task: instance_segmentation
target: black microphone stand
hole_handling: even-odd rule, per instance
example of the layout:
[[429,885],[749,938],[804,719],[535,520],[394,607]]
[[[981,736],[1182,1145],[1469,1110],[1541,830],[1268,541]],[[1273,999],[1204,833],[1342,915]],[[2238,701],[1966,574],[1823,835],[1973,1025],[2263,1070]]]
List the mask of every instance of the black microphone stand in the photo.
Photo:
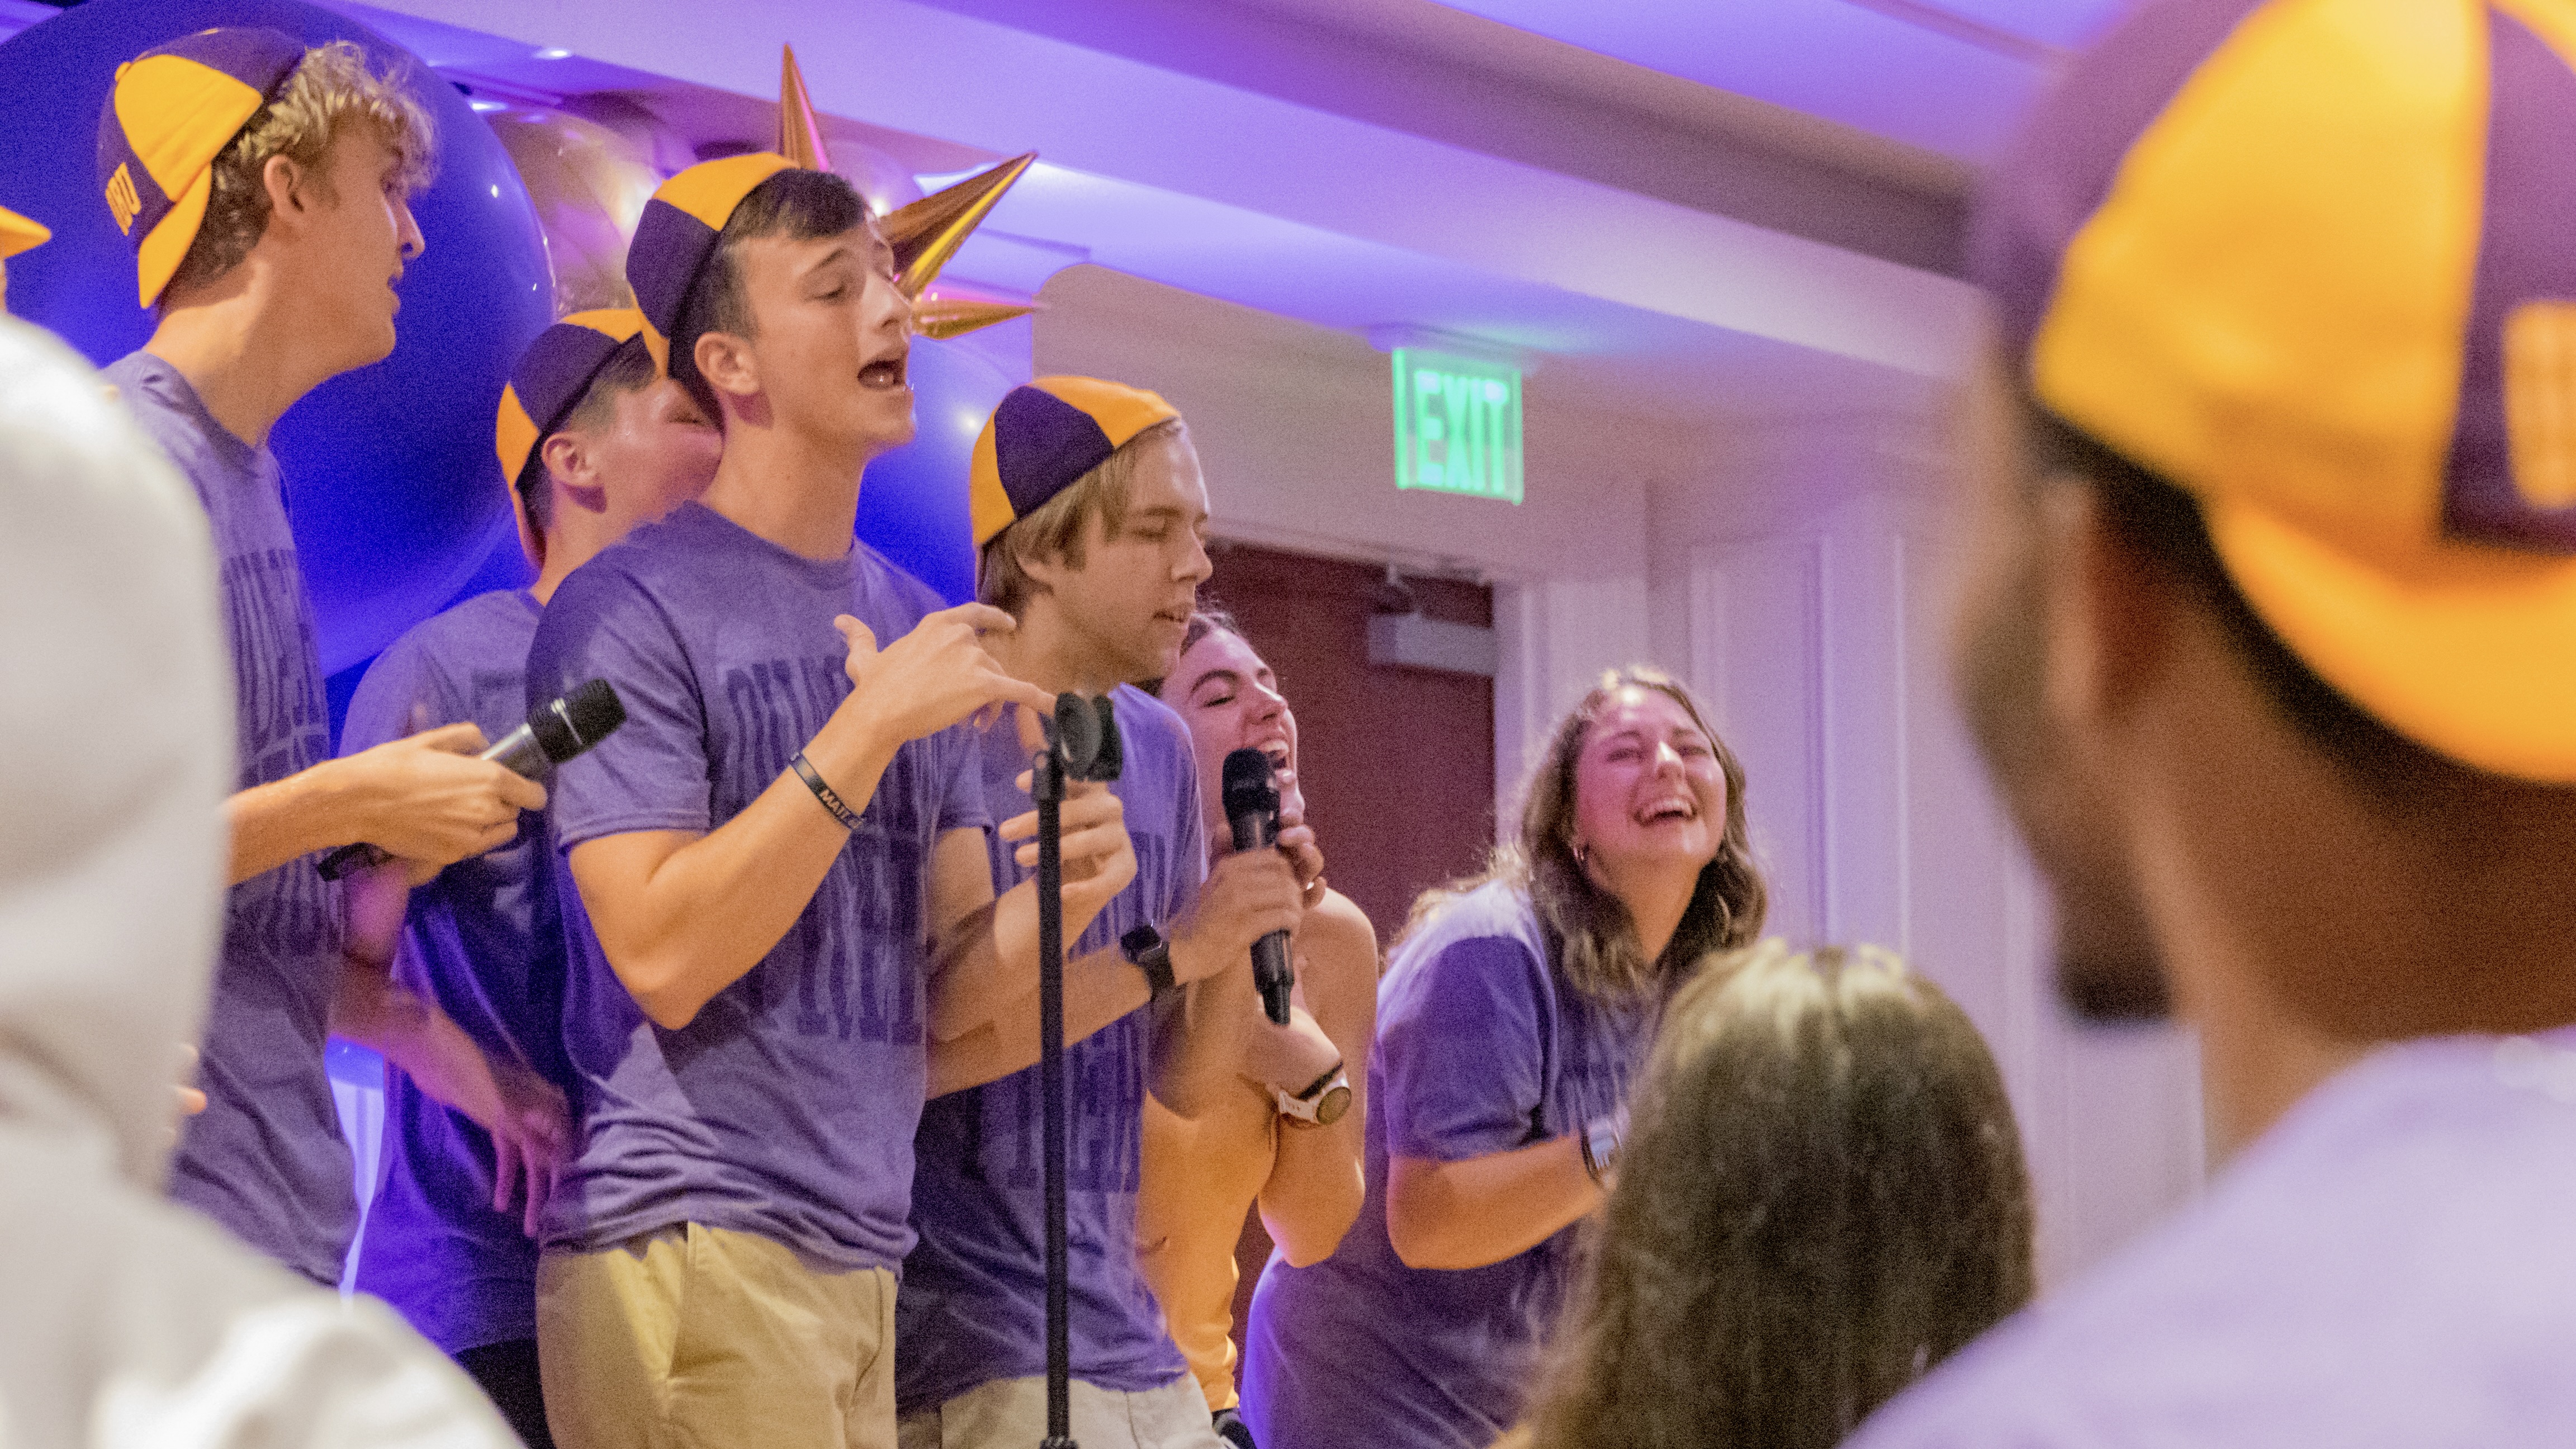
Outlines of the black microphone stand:
[[1068,779],[1113,781],[1121,770],[1122,754],[1109,699],[1060,693],[1045,745],[1033,754],[1031,793],[1037,814],[1042,1119],[1048,1374],[1046,1435],[1040,1449],[1079,1449],[1070,1433],[1069,1256],[1067,1217],[1068,1119],[1064,1068],[1061,807]]

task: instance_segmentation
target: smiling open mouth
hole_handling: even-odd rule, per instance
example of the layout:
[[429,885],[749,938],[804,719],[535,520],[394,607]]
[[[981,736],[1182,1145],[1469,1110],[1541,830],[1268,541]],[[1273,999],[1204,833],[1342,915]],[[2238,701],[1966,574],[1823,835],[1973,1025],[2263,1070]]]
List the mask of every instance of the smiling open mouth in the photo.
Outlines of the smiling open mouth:
[[1699,813],[1695,803],[1679,797],[1668,797],[1659,800],[1636,812],[1634,817],[1639,824],[1652,825],[1676,821],[1688,822],[1697,819]]

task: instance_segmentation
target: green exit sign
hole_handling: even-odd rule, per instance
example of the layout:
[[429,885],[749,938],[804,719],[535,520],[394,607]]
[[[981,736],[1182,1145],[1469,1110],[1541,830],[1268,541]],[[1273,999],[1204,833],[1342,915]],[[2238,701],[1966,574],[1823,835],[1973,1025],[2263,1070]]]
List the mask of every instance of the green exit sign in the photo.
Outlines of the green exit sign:
[[1522,386],[1520,371],[1508,366],[1421,349],[1399,347],[1393,350],[1397,486],[1521,502],[1523,497]]

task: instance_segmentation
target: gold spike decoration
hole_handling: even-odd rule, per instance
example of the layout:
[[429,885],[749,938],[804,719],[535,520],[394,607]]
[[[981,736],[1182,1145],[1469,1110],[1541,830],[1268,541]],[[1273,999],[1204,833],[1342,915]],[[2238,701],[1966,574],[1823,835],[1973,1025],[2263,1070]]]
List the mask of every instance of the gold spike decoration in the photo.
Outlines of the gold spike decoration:
[[791,46],[783,49],[782,77],[780,83],[778,152],[798,168],[826,171],[832,169],[824,134]]
[[929,294],[914,302],[912,328],[915,335],[937,340],[946,340],[993,325],[1029,315],[1041,308],[1035,303],[1009,303]]
[[907,297],[919,299],[944,266],[1005,193],[1037,159],[1032,151],[896,210],[883,220],[882,227],[900,269],[899,284]]

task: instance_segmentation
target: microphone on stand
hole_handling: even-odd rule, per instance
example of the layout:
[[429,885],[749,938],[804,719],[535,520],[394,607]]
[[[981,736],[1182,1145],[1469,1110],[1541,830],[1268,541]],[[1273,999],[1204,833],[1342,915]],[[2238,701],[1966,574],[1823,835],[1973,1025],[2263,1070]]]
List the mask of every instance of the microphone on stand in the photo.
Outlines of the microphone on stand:
[[[550,770],[595,746],[624,723],[627,715],[613,688],[603,679],[593,679],[530,713],[526,721],[475,757],[499,765],[527,779],[542,779]],[[376,846],[362,842],[342,846],[324,855],[315,868],[324,880],[336,880],[356,869],[378,867],[392,858]]]
[[[1278,833],[1279,798],[1268,757],[1257,749],[1245,748],[1230,752],[1223,761],[1221,801],[1231,829],[1236,852],[1272,846]],[[1268,1018],[1276,1025],[1289,1024],[1294,976],[1286,931],[1274,931],[1255,941],[1251,953],[1254,976]]]

